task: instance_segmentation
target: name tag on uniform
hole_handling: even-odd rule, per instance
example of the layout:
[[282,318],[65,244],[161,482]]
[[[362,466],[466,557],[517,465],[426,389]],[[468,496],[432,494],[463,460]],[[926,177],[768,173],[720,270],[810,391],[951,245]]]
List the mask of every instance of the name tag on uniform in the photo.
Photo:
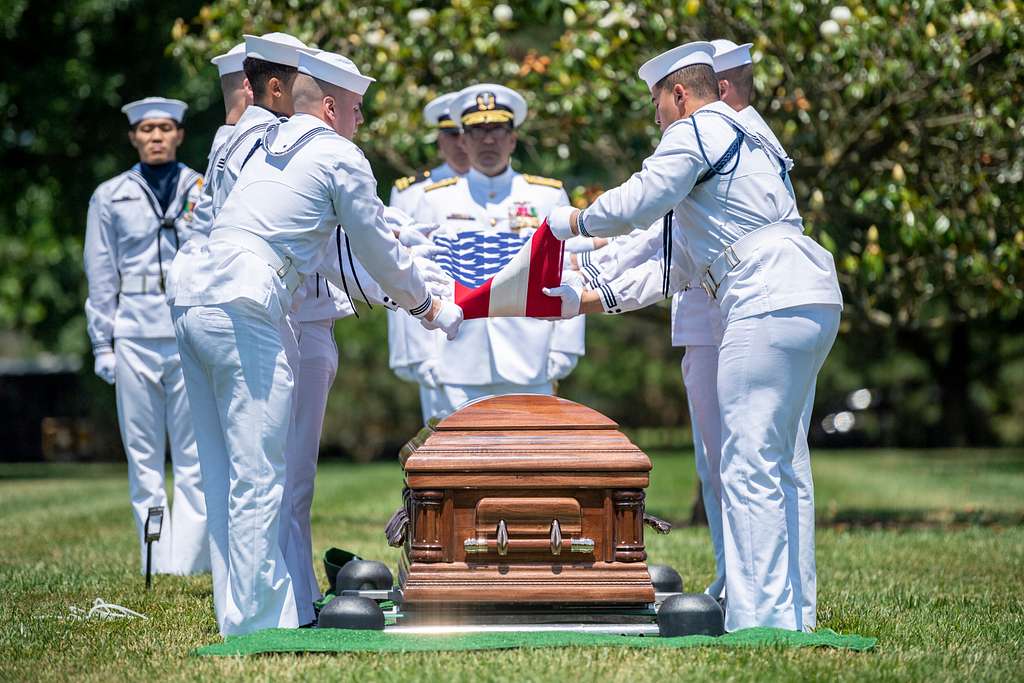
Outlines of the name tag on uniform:
[[141,198],[138,197],[126,196],[124,197],[120,197],[111,199],[112,203],[116,203],[130,201],[137,201]]

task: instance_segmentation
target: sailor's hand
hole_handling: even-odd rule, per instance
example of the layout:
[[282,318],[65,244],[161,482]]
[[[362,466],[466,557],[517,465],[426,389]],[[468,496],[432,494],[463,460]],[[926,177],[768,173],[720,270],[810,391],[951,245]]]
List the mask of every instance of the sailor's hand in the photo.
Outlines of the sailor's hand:
[[437,224],[420,224],[416,223],[402,228],[398,234],[398,239],[400,243],[407,247],[413,247],[423,245],[433,245],[433,243],[427,235],[437,229]]
[[456,339],[460,327],[463,321],[463,309],[452,301],[434,297],[431,308],[420,320],[421,324],[428,330],[441,329],[450,341]]
[[551,288],[543,288],[542,292],[548,296],[561,298],[561,318],[566,319],[575,317],[580,314],[580,304],[584,288],[583,277],[576,271],[563,271],[561,286]]
[[578,230],[574,230],[573,225],[575,225],[579,210],[571,206],[558,206],[547,217],[545,221],[554,236],[558,239],[564,241],[569,239],[578,234]]
[[[435,263],[427,257],[415,255],[417,249],[422,247],[415,247],[411,250],[414,254],[413,262],[420,273],[429,291],[436,297],[451,299],[454,297],[454,280]],[[437,247],[422,245],[427,249],[434,249]]]
[[115,382],[116,357],[112,350],[104,350],[106,351],[97,352],[95,358],[94,370],[95,374],[108,384],[113,385]]

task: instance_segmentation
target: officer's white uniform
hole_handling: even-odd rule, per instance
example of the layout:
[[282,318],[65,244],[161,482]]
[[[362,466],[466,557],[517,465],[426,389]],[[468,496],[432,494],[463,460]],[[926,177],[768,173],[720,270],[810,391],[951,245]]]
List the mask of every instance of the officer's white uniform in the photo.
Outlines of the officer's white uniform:
[[[435,349],[434,378],[444,397],[444,404],[436,408],[438,416],[449,414],[466,402],[483,396],[516,393],[553,394],[555,382],[569,375],[584,351],[584,318],[554,322],[525,318],[488,318],[468,321],[463,324],[459,338],[453,341],[439,339]],[[466,231],[519,231],[524,237],[539,227],[541,218],[556,207],[568,205],[568,198],[559,181],[517,173],[510,166],[501,174],[492,178],[473,168],[464,178],[453,178],[426,186],[413,218],[424,223],[435,223],[440,226],[435,234],[453,235]],[[517,126],[525,115],[525,103],[517,93],[506,88],[485,84],[465,88],[449,107],[452,120],[461,118],[463,126],[472,125],[477,106],[508,107],[507,118]],[[488,102],[478,106],[481,96]],[[513,116],[512,110],[519,107],[521,111]]]
[[[336,225],[343,224],[355,253],[394,302],[418,316],[429,312],[433,298],[407,250],[400,246],[385,222],[372,171],[360,149],[310,114],[298,114],[265,132],[262,145],[242,171],[215,222],[208,245],[179,257],[174,264],[170,294],[189,394],[196,416],[196,432],[206,483],[215,583],[215,605],[221,634],[245,633],[268,627],[297,627],[299,620],[294,589],[279,544],[280,507],[285,477],[284,448],[290,421],[293,378],[280,331],[300,280],[316,272]],[[334,72],[339,56],[322,54],[316,56],[302,55],[299,67],[324,80],[362,93],[368,83],[346,59],[344,78]],[[341,288],[340,274],[329,268],[320,273]]]
[[[687,253],[708,287],[715,291],[724,326],[718,369],[718,395],[723,427],[722,464],[723,528],[727,574],[726,628],[731,631],[752,626],[772,626],[800,630],[807,628],[800,568],[801,541],[793,460],[803,409],[838,328],[842,302],[832,256],[804,234],[794,201],[780,174],[779,159],[727,106],[717,101],[700,108],[695,114],[668,126],[655,152],[629,181],[601,196],[579,216],[581,234],[609,237],[643,227],[672,210]],[[690,64],[711,64],[712,47],[707,43],[682,46],[646,64],[640,74],[651,86],[667,74]],[[731,162],[721,165],[717,176],[712,166],[731,156]]]
[[[422,373],[416,373],[422,364],[434,356],[434,348],[444,340],[436,338],[442,333],[435,331],[427,331],[401,311],[387,311],[388,325],[389,366],[401,380],[418,384],[421,409],[424,424],[441,410],[445,403],[443,395],[432,378],[429,369]],[[423,194],[423,190],[426,186],[460,175],[445,162],[418,175],[398,179],[391,191],[389,205],[410,215],[414,214]],[[458,126],[449,116],[448,106],[457,93],[447,93],[429,102],[423,110],[424,121],[441,129]]]
[[[205,509],[199,465],[186,393],[169,310],[163,293],[164,279],[178,248],[194,236],[192,213],[203,181],[197,172],[178,162],[177,188],[165,212],[137,166],[101,184],[90,199],[85,240],[84,261],[89,291],[85,307],[90,338],[96,355],[113,352],[116,356],[115,384],[120,430],[129,465],[129,484],[135,521],[140,538],[141,562],[145,562],[143,530],[149,507],[168,506],[165,490],[165,441],[170,442],[174,484],[173,507],[164,518],[161,539],[153,544],[152,570],[158,573],[191,574],[210,570]],[[172,118],[180,122],[185,104],[152,98],[126,106],[131,124],[147,118]]]
[[[488,318],[465,321],[458,339],[450,342],[436,335],[434,375],[444,402],[435,408],[435,415],[447,415],[466,402],[483,396],[516,393],[553,394],[553,383],[569,375],[584,352],[584,318],[552,322],[526,318]],[[423,222],[439,224],[438,234],[456,234],[463,231],[509,231],[515,223],[517,211],[525,213],[529,224],[521,234],[528,235],[540,223],[531,217],[545,215],[554,207],[568,204],[568,198],[559,183],[515,172],[509,167],[502,175],[491,178],[472,168],[467,176],[445,186],[426,190],[414,218]]]
[[[389,366],[401,380],[418,384],[421,412],[425,424],[433,416],[438,414],[445,402],[442,392],[430,378],[431,373],[417,374],[420,365],[434,356],[435,347],[442,342],[439,331],[424,330],[417,322],[401,311],[387,311],[388,326]],[[389,205],[413,215],[422,196],[424,187],[459,175],[446,162],[419,176],[413,177],[411,183],[402,187],[397,184],[392,190]],[[406,178],[400,181],[411,180]]]

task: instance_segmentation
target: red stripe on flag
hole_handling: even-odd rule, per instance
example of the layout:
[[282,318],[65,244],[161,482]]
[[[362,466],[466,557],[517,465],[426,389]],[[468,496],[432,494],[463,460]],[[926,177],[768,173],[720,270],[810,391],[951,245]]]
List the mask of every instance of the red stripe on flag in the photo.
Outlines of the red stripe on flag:
[[564,243],[552,235],[546,220],[531,238],[531,252],[526,307],[526,315],[532,317],[561,317],[561,298],[544,295],[541,289],[557,287],[561,284]]
[[487,318],[489,313],[490,290],[493,277],[479,287],[469,288],[456,281],[455,286],[455,303],[463,309],[464,319]]

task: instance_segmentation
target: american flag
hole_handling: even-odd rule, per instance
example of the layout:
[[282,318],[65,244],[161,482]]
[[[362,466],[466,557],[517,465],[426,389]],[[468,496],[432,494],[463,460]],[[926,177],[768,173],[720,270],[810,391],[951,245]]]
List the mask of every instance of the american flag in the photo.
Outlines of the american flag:
[[527,237],[511,231],[499,232],[465,231],[454,236],[436,234],[433,242],[446,250],[434,257],[435,262],[455,280],[455,302],[463,308],[465,319],[492,317],[559,317],[561,312],[560,298],[544,295],[541,290],[546,287],[557,287],[561,281],[563,243],[552,236],[546,222],[531,236]]

